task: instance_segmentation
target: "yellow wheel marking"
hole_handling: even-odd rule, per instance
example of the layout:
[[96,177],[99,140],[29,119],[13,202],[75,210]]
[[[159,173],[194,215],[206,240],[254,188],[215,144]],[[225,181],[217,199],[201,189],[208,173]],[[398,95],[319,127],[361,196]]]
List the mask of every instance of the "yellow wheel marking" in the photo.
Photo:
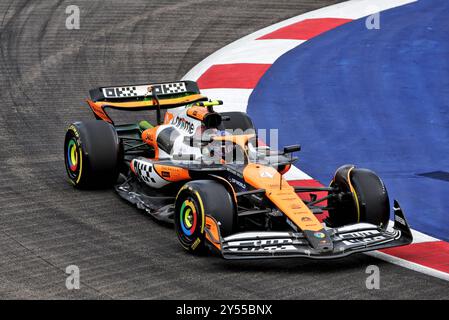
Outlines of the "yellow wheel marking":
[[72,164],[77,164],[77,158],[76,145],[72,146],[72,147],[70,151],[71,156],[71,160]]
[[202,220],[201,229],[201,233],[205,232],[204,231],[205,219],[205,215],[203,203],[201,198],[198,192],[197,191],[193,192],[195,193],[199,201],[201,209]]
[[186,208],[186,211],[184,215],[184,222],[188,229],[189,227],[189,230],[192,226],[192,222],[190,220],[190,215],[192,211],[189,207],[187,210]]
[[352,192],[355,199],[357,212],[357,222],[360,222],[360,208],[358,200],[358,197],[356,192],[351,183],[350,176],[351,171],[355,168],[353,167],[348,170],[348,174],[347,177],[350,189],[351,193]]
[[[82,148],[76,144],[74,146],[78,148],[79,156],[79,162],[80,160],[78,176],[75,182],[74,183],[71,179],[70,181],[75,185],[78,184],[81,178],[82,174],[82,158],[83,160]],[[79,139],[79,134],[76,130],[76,128],[71,125],[68,129],[68,130],[73,132],[74,136],[78,139]],[[73,148],[72,150],[74,150]],[[71,155],[72,157],[72,154]]]
[[185,185],[179,191],[176,197],[176,199],[178,198],[180,194],[183,190],[188,189],[194,192],[194,193],[197,197],[198,201],[200,205],[202,219],[201,228],[201,233],[205,232],[204,231],[205,221],[205,216],[203,203],[201,198],[197,191],[193,191],[189,186]]
[[82,174],[82,167],[83,169],[82,165],[83,161],[82,162],[83,156],[81,147],[77,147],[79,148],[79,153],[80,157],[79,155],[80,166],[78,174],[78,177],[76,181],[76,184],[78,184],[81,178]]
[[199,245],[201,241],[200,238],[197,238],[193,244],[192,243],[191,249],[194,250],[195,250],[198,245]]

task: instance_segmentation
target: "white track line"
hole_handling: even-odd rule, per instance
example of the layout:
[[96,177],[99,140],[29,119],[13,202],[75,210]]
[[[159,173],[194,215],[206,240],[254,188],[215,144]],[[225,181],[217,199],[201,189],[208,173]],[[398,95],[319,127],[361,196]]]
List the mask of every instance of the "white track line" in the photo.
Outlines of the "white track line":
[[449,274],[429,267],[425,266],[397,257],[378,251],[364,253],[370,256],[380,259],[393,264],[409,269],[425,274],[444,280],[449,281]]
[[237,111],[246,112],[246,108],[248,104],[248,101],[253,89],[205,89],[200,91],[203,94],[214,99],[218,99],[224,101],[224,105],[214,107],[214,111],[215,110],[219,112],[232,111]]

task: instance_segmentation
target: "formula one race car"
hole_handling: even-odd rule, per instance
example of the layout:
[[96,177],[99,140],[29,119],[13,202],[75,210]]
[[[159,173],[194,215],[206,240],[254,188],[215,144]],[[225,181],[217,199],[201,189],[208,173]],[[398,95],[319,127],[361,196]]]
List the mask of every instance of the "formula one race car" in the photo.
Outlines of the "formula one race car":
[[[84,188],[114,187],[119,195],[160,220],[173,223],[181,246],[193,253],[202,252],[206,248],[214,250],[226,259],[289,257],[305,257],[318,259],[342,257],[354,253],[404,245],[412,243],[412,234],[399,204],[394,200],[394,225],[389,226],[390,206],[388,194],[383,182],[374,172],[347,164],[339,168],[328,187],[290,186],[283,176],[297,158],[291,155],[300,150],[299,145],[287,146],[281,151],[272,150],[259,140],[251,119],[243,112],[220,112],[214,111],[223,102],[210,100],[201,94],[196,83],[190,80],[168,83],[97,88],[90,91],[91,99],[87,101],[97,120],[75,122],[69,126],[65,138],[65,161],[68,177],[75,187]],[[151,124],[144,120],[134,124],[116,125],[104,110],[108,108],[124,110],[154,110],[158,123]],[[321,223],[316,217],[325,211],[327,218]],[[162,120],[162,110],[166,111]]]

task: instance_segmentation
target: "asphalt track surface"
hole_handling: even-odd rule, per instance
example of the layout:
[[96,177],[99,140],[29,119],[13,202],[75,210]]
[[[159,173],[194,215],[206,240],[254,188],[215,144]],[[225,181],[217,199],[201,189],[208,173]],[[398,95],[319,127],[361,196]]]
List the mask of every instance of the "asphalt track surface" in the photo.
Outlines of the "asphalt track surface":
[[[77,191],[67,183],[63,161],[63,137],[67,126],[71,121],[91,119],[90,111],[83,101],[89,89],[100,85],[165,81],[181,78],[192,66],[227,43],[268,25],[337,1],[184,1],[180,2],[160,1],[32,1],[2,0],[0,4],[0,171],[0,298],[51,299],[57,298],[94,299],[155,299],[246,298],[253,299],[418,298],[449,298],[448,283],[362,255],[331,262],[317,262],[306,260],[250,261],[228,262],[215,257],[194,257],[185,253],[178,244],[173,230],[168,226],[160,224],[120,199],[112,190],[98,191]],[[81,30],[65,29],[65,7],[74,4],[81,7]],[[81,289],[69,291],[65,286],[65,268],[72,263],[80,267]],[[381,274],[381,290],[367,290],[365,268],[372,264],[379,266]]]

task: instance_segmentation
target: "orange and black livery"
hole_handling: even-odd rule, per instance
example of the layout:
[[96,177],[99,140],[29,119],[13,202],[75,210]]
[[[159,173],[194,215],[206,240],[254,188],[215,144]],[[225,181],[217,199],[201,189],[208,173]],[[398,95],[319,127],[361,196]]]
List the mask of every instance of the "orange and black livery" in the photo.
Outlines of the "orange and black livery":
[[[299,145],[286,146],[281,150],[273,150],[261,144],[252,120],[244,112],[229,112],[221,100],[210,100],[201,93],[196,83],[192,81],[170,82],[102,87],[93,89],[87,102],[96,120],[74,122],[68,128],[65,138],[64,156],[68,179],[75,187],[85,189],[112,188],[123,198],[159,220],[174,224],[176,235],[182,247],[193,254],[207,250],[228,259],[299,257],[318,259],[340,258],[355,253],[405,245],[412,242],[412,233],[397,200],[393,202],[393,222],[390,221],[390,200],[384,183],[373,171],[346,164],[337,169],[328,187],[291,186],[283,176],[297,159],[294,155],[300,151]],[[131,112],[139,110],[155,113],[156,119],[153,124],[144,118],[134,123],[119,124],[108,115],[108,109],[117,109]],[[328,214],[323,222],[316,215]]]

